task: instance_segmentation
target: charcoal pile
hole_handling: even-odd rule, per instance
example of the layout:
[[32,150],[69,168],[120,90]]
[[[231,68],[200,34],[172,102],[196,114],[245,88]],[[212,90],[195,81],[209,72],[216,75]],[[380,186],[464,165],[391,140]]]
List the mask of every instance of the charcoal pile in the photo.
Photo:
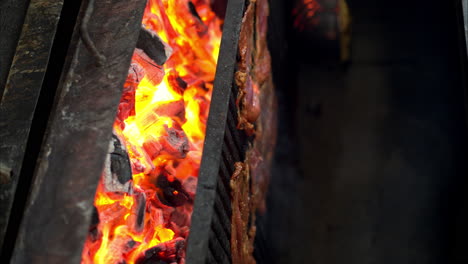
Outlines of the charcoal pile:
[[129,262],[141,264],[158,263],[185,263],[185,241],[188,237],[201,157],[204,135],[216,65],[213,51],[219,46],[221,22],[202,1],[176,1],[171,8],[162,6],[162,1],[149,0],[147,6],[118,109],[108,153],[95,199],[95,212],[83,253],[82,264],[96,263],[121,264]]

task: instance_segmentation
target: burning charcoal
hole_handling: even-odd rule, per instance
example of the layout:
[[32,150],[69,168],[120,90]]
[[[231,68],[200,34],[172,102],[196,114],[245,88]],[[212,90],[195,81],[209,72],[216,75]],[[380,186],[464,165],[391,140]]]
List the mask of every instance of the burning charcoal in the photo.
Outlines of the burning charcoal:
[[[130,66],[127,78],[125,84],[124,89],[124,93],[129,89],[127,88],[133,84],[139,84],[139,83],[143,78],[145,74],[145,71],[143,67],[139,64],[135,62],[132,62]],[[134,87],[132,87],[132,90],[134,90]]]
[[140,228],[138,229],[142,229],[144,224],[144,220],[146,205],[146,199],[143,192],[143,194],[139,200],[137,210],[137,217],[136,226]]
[[190,13],[199,20],[202,21],[202,20],[197,11],[195,6],[192,1],[189,1],[188,4]]
[[[192,74],[189,72],[184,76],[182,80],[184,80],[182,81],[188,85],[193,86],[197,86],[201,88],[202,88],[203,85],[205,85],[205,81],[204,80],[200,80],[197,76],[197,75]],[[179,75],[176,74],[178,73],[174,74],[175,77]]]
[[132,239],[129,241],[128,240],[126,247],[130,250],[134,248],[137,244],[137,242]]
[[99,212],[98,212],[96,207],[94,205],[93,207],[93,211],[90,225],[88,234],[91,241],[94,242],[98,240],[99,238],[99,233],[98,226],[100,221],[99,216]]
[[158,195],[159,200],[164,204],[170,206],[175,207],[183,205],[187,202],[192,200],[189,195],[184,189],[180,181],[171,175],[160,174],[156,181],[156,186],[160,188]]
[[163,79],[165,73],[163,67],[159,65],[148,56],[143,50],[136,48],[133,55],[132,59],[135,63],[136,62],[142,66],[145,70],[145,77],[151,81],[154,85],[158,85]]
[[204,97],[198,96],[195,97],[199,105],[200,109],[200,114],[204,116],[200,118],[201,121],[206,124],[207,119],[205,118],[208,117],[209,111],[210,102]]
[[185,121],[185,105],[183,100],[178,100],[180,101],[174,101],[163,104],[160,104],[154,111],[158,116],[162,116],[177,117],[183,122]]
[[170,74],[168,74],[168,81],[172,88],[176,90],[179,94],[183,94],[188,85],[186,81],[179,76],[178,77],[178,73],[172,70]]
[[185,239],[181,238],[176,238],[176,239],[159,244],[156,246],[145,251],[143,255],[138,258],[135,263],[138,264],[166,264],[179,263],[181,259],[183,254],[183,250],[185,246]]
[[[153,134],[149,134],[145,137],[145,141],[143,144],[144,154],[148,155],[151,160],[162,154],[168,155],[178,159],[181,158],[185,158],[189,150],[189,144],[187,136],[177,123],[174,123],[172,127],[165,126],[165,123],[163,127],[151,127],[155,129]],[[146,124],[150,124],[146,127],[150,127],[151,123],[149,120],[153,119],[155,120],[158,118],[156,114],[152,113],[152,115],[149,114],[144,117],[146,118],[141,120],[142,127]]]
[[117,136],[113,135],[112,139],[113,139],[114,150],[111,154],[111,172],[116,175],[117,178],[120,183],[124,184],[133,179],[132,178],[131,167],[128,155],[125,147]]
[[179,87],[183,88],[181,89],[185,89],[187,88],[187,84],[182,78],[178,76],[179,77],[175,77],[177,78],[175,79]]
[[189,195],[193,200],[194,197],[196,192],[197,184],[198,179],[196,177],[190,176],[183,181],[183,187],[184,189]]
[[[168,225],[167,223],[167,228],[170,228],[174,233],[175,237],[178,237],[187,238],[189,234],[190,217],[189,212],[185,212],[185,216],[182,216],[182,214],[180,211],[176,217],[180,217],[177,221],[181,222],[183,224],[181,225],[177,224],[174,220],[174,212],[178,210],[175,210],[171,215],[169,221]],[[185,208],[183,207],[178,207],[177,209],[181,208]],[[194,208],[190,209],[191,210]]]
[[118,108],[117,117],[121,124],[121,126],[120,126],[122,130],[125,128],[125,123],[122,121],[124,120],[131,116],[135,114],[135,103],[134,98],[133,100],[126,102],[122,100],[121,101]]
[[96,226],[99,224],[99,213],[96,207],[94,205],[93,207],[93,211],[91,221],[90,227],[91,225],[91,227]]
[[118,203],[113,203],[108,205],[100,206],[100,222],[105,224],[109,223],[120,222],[128,211],[128,209],[122,206]]
[[[150,199],[150,203],[149,212],[151,218],[151,222],[152,222],[154,226],[156,226],[164,224],[164,215],[163,208],[168,206],[164,205],[158,205],[161,204],[160,201],[156,202],[155,199]],[[167,207],[172,209],[174,209],[171,207]]]
[[145,72],[141,65],[135,62],[132,62],[129,71],[124,87],[123,92],[120,103],[118,108],[117,119],[122,130],[125,128],[125,123],[122,121],[126,119],[130,116],[135,115],[135,99],[136,89],[138,85],[143,78],[145,74]]
[[203,22],[203,21],[197,11],[195,6],[192,1],[189,1],[188,3],[188,7],[191,14],[192,14],[196,21],[195,25],[198,33],[199,35],[200,36],[205,35],[208,29],[208,28]]
[[101,236],[100,232],[99,231],[97,226],[93,226],[95,227],[91,227],[88,232],[88,238],[89,238],[91,242],[95,242],[99,240]]
[[165,171],[170,175],[177,175],[177,169],[180,164],[179,161],[175,160],[170,160],[169,162],[168,160],[164,167],[164,171]]
[[110,253],[108,254],[107,254],[105,259],[107,263],[111,264],[116,263],[125,263],[125,259],[124,258],[125,254],[131,251],[137,244],[133,239],[127,235],[122,235],[124,236],[117,235],[111,240],[110,240],[108,245],[105,249]]
[[131,150],[130,148],[131,153],[134,153],[134,157],[131,159],[132,169],[133,174],[138,174],[140,173],[147,174],[154,170],[156,168],[155,167],[150,156],[146,151],[144,148],[136,147],[138,146],[131,145]]
[[112,139],[109,146],[109,153],[107,156],[103,173],[103,182],[106,192],[123,193],[132,193],[132,170],[130,162],[125,146],[117,136],[113,134]]
[[[141,131],[146,131],[149,129],[157,130],[156,129],[161,127],[162,126],[155,125],[159,119],[159,116],[153,111],[143,111],[136,117],[136,121],[138,127],[139,126]],[[159,135],[160,133],[159,131],[155,131],[151,133],[148,134]]]
[[140,244],[140,243],[132,239],[129,239],[124,246],[123,251],[124,253],[128,253],[129,252],[133,249]]
[[199,82],[195,85],[197,86],[204,90],[205,91],[209,91],[208,87],[207,86],[206,82],[202,81]]
[[176,158],[184,158],[189,150],[189,146],[188,139],[183,130],[174,126],[175,127],[169,127],[165,124],[166,135],[164,135],[160,142],[162,143],[163,149],[160,153],[165,153],[173,156]]
[[146,197],[145,193],[137,190],[135,190],[135,195],[134,193],[135,200],[135,204],[133,204],[132,208],[132,212],[128,218],[127,219],[127,226],[133,227],[134,231],[136,232],[140,232],[143,230],[145,221],[146,203]]
[[159,37],[156,33],[142,26],[140,32],[136,47],[142,50],[153,60],[159,65],[162,66],[172,54],[173,51],[171,47],[162,40]]
[[186,211],[184,207],[178,207],[177,209],[172,212],[170,221],[178,225],[179,226],[187,226],[189,223],[189,212]]
[[162,148],[161,144],[159,144],[158,139],[158,138],[152,135],[148,135],[145,139],[145,142],[143,143],[143,147],[147,154],[153,159],[155,158],[159,155]]
[[136,264],[173,264],[159,259],[147,259],[141,258],[136,261]]

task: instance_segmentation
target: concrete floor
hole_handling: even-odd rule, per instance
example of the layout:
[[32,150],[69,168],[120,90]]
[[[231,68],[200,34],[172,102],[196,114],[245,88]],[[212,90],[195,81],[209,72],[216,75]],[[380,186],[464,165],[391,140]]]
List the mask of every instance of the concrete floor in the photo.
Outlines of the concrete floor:
[[[458,54],[457,33],[450,3],[426,0],[423,5],[417,1],[389,0],[373,1],[349,0],[353,17],[352,60],[348,67],[317,65],[301,61],[297,77],[298,83],[297,96],[294,107],[297,135],[291,139],[280,139],[280,144],[289,145],[283,142],[296,142],[299,150],[288,155],[298,155],[298,171],[281,168],[272,181],[297,194],[297,198],[289,198],[297,206],[282,204],[282,209],[287,208],[284,217],[274,220],[272,229],[278,232],[286,232],[285,238],[272,253],[275,263],[352,264],[391,264],[468,263],[466,236],[466,195],[462,192],[466,189],[467,167],[467,135],[463,88]],[[289,182],[295,172],[300,176],[295,186]],[[285,153],[280,158],[296,162]]]

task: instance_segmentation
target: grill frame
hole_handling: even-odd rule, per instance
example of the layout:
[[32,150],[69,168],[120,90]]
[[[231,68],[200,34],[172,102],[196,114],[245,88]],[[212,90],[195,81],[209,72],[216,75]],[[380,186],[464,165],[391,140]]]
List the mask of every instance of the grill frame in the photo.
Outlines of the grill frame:
[[[48,124],[37,161],[30,189],[24,187],[21,191],[26,192],[30,191],[19,229],[16,235],[16,241],[7,241],[14,244],[13,252],[1,252],[5,255],[13,254],[10,263],[18,264],[27,263],[81,263],[82,248],[87,234],[92,213],[95,191],[101,174],[105,156],[112,133],[112,127],[133,51],[136,45],[146,0],[113,0],[109,1],[83,1],[76,21],[64,65],[62,69],[53,108],[48,120]],[[84,43],[80,28],[87,30],[96,48],[106,56],[107,62],[102,66],[97,65],[96,57]],[[90,21],[85,28],[80,26],[87,15]],[[112,49],[107,48],[112,42]]]
[[186,262],[193,264],[216,263],[231,263],[231,249],[230,245],[231,231],[231,216],[230,179],[234,171],[235,162],[244,160],[248,139],[246,135],[236,127],[237,121],[237,110],[236,101],[238,89],[234,82],[234,75],[237,65],[238,43],[242,20],[246,4],[246,0],[228,0],[222,38],[218,60],[209,116],[207,122],[206,134],[201,164],[199,172],[197,189],[191,221],[190,235],[188,239],[186,258]]

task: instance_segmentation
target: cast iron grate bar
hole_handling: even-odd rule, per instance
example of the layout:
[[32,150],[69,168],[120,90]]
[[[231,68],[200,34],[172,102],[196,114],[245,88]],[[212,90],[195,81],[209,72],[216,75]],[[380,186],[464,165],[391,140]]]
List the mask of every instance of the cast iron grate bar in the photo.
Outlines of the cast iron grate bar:
[[227,125],[226,132],[224,140],[224,143],[228,148],[235,160],[239,160],[241,157],[241,148],[237,147],[233,141],[233,137]]
[[240,143],[245,141],[245,138],[241,138],[240,133],[237,133],[236,129],[237,119],[232,117],[232,115],[228,115],[228,121],[227,119],[228,125],[228,127],[230,131],[233,131],[232,135],[232,139],[237,149],[242,150],[242,144],[243,143]]
[[[93,12],[84,12],[92,5],[82,5],[76,23],[61,73],[53,108],[55,113],[49,118],[45,135],[43,140],[28,199],[17,237],[11,263],[17,264],[30,263],[81,263],[81,249],[88,233],[96,188],[108,148],[117,108],[122,92],[123,84],[128,73],[132,54],[136,44],[146,2],[142,0],[110,0],[108,1],[94,1]],[[104,67],[96,65],[96,58],[83,43],[79,25],[90,18],[86,28],[93,36],[94,46],[106,56],[107,61]],[[40,6],[46,5],[57,6],[59,1],[33,1]],[[79,190],[71,195],[70,190]],[[36,14],[50,14],[44,11]],[[112,48],[108,48],[111,40]]]
[[230,235],[230,224],[231,220],[223,206],[219,196],[217,196],[215,202],[215,217],[216,215],[218,219],[223,231],[224,231],[226,235]]
[[209,243],[209,247],[212,252],[214,257],[217,262],[215,263],[229,263],[230,259],[223,249],[221,244],[218,239],[212,227],[210,234],[211,232]]
[[223,207],[227,215],[231,215],[232,211],[230,198],[230,194],[228,192],[229,189],[225,187],[225,185],[220,181],[218,181],[217,186],[219,194],[220,199],[222,202]]
[[[226,190],[230,190],[230,178],[232,174],[229,173],[229,171],[226,166],[224,162],[222,162],[220,166],[220,177],[226,189]],[[230,204],[230,201],[229,202]]]
[[[213,229],[215,233],[219,243],[221,244],[224,251],[228,257],[230,254],[230,230],[224,230],[224,225],[226,225],[226,223],[220,220],[219,217],[219,211],[216,211],[214,219],[213,217],[213,222],[212,229]],[[228,223],[230,222],[229,220]]]
[[207,254],[207,259],[206,263],[209,264],[217,264],[217,262],[215,260],[211,250],[209,250]]
[[[234,163],[240,161],[244,143],[236,129],[237,118],[233,117],[237,110],[234,97],[238,90],[234,86],[234,74],[237,63],[238,41],[246,0],[228,0],[227,7],[212,97],[212,102],[210,106],[210,112],[207,122],[206,135],[199,175],[197,190],[192,217],[191,229],[188,241],[186,256],[186,263],[194,264],[217,263],[231,263],[230,248],[231,210],[225,210],[230,207],[230,199],[226,202],[226,194],[229,195],[230,189],[230,178],[234,169]],[[222,236],[222,232],[227,232],[226,236]],[[222,190],[224,195],[219,194]],[[225,187],[223,191],[221,185]]]
[[241,156],[238,150],[233,146],[232,141],[228,139],[230,137],[230,133],[229,130],[226,130],[226,133],[224,138],[223,151],[224,156],[228,158],[230,161],[235,160],[233,161],[237,161],[241,160]]

